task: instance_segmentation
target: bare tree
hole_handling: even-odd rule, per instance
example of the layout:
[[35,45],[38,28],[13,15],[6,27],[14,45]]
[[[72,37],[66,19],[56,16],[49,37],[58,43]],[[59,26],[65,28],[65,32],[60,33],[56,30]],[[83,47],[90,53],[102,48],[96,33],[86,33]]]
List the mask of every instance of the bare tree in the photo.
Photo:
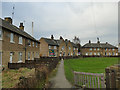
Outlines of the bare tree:
[[75,44],[80,44],[80,38],[76,36],[74,36],[73,41]]

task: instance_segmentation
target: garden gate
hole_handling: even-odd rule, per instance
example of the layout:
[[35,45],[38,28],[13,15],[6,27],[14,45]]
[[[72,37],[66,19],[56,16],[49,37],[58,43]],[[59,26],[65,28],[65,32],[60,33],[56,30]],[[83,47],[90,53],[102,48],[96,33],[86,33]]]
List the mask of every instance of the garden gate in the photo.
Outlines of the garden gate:
[[74,72],[74,85],[78,87],[81,87],[85,85],[86,88],[105,88],[105,85],[104,74],[92,73],[78,72],[74,71],[73,74]]

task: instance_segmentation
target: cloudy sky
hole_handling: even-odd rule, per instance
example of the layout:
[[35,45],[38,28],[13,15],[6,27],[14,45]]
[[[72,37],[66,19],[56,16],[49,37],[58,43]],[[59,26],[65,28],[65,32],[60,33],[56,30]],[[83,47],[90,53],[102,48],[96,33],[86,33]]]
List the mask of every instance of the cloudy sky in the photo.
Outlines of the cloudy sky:
[[20,21],[21,22],[24,22],[25,27],[25,31],[32,35],[32,22],[34,22],[34,36],[36,39],[40,39],[42,37],[46,37],[50,38],[50,37],[53,33],[54,37],[54,38],[58,39],[60,37],[58,36],[63,36],[64,39],[70,39],[72,42],[72,40],[74,36],[78,36],[80,38],[82,46],[90,40],[93,42],[95,42],[97,41],[97,37],[99,37],[101,42],[108,42],[114,45],[117,45],[118,41],[118,7],[117,3],[111,2],[65,2],[3,2],[2,5],[2,18],[6,17],[7,16],[11,16],[12,10],[13,5],[15,5],[15,11],[14,9],[15,14],[14,15],[14,19],[13,24],[17,26],[19,26]]

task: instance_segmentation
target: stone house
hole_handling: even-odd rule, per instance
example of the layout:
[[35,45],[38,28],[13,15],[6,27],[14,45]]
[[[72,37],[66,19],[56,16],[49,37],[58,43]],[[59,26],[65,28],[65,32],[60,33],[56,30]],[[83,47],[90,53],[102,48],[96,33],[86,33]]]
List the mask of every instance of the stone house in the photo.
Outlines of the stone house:
[[78,54],[78,49],[77,44],[76,46],[73,42],[69,42],[71,41],[66,39],[65,41],[60,35],[60,39],[58,40],[54,39],[53,35],[51,35],[51,38],[43,38],[43,37],[39,40],[41,44],[40,45],[40,56],[48,56],[48,57],[52,56],[56,57],[61,56],[77,56]]
[[20,23],[20,24],[19,28],[12,24],[12,19],[10,17],[6,17],[4,20],[0,18],[0,22],[3,22],[1,23],[0,24],[0,60],[2,64],[2,65],[7,66],[9,61],[9,63],[24,63],[26,59],[27,60],[34,60],[34,58],[39,58],[39,52],[40,42],[30,35],[24,31],[24,28],[23,23]]
[[99,41],[96,43],[91,43],[90,39],[89,41],[90,42],[82,46],[82,55],[85,56],[118,56],[118,48],[108,43],[109,42],[104,43],[100,43],[100,41]]

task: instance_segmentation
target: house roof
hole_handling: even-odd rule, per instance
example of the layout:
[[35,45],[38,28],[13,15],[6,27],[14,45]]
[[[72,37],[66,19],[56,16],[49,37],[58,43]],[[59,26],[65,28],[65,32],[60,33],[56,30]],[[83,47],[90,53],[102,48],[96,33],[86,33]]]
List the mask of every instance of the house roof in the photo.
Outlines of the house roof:
[[53,39],[52,41],[52,39],[44,38],[43,38],[48,44],[49,45],[58,46],[58,45],[57,41]]
[[[51,39],[47,38],[43,38],[48,44],[49,45],[55,46],[59,46],[62,41],[60,40]],[[71,43],[73,47],[77,48],[77,45],[72,42],[69,43]],[[67,41],[69,40],[65,41],[66,45],[67,45],[69,41]]]
[[0,27],[7,29],[9,31],[13,32],[22,36],[26,38],[37,42],[40,43],[40,42],[30,35],[23,30],[20,29],[14,25],[9,23],[9,22],[6,21],[0,18],[0,22],[3,22],[1,23],[0,23]]
[[88,43],[83,46],[81,47],[84,48],[118,48],[108,43]]

